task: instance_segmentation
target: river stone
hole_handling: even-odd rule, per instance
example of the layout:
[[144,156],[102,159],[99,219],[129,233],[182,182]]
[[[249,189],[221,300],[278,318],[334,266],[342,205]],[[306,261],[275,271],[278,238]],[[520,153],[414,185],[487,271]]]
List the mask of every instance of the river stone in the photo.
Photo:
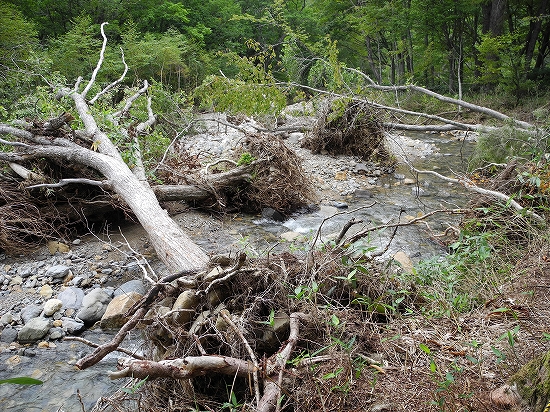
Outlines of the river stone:
[[49,334],[49,339],[54,340],[60,339],[63,338],[66,334],[66,333],[62,328],[56,327],[54,327],[50,329]]
[[288,242],[292,242],[296,240],[301,236],[303,237],[300,233],[292,231],[288,231],[280,234],[280,238]]
[[276,221],[276,222],[280,222],[284,221],[284,216],[280,213],[272,208],[265,208],[263,209],[262,210],[262,217],[266,219]]
[[321,205],[319,212],[319,214],[323,217],[329,217],[334,215],[338,213],[338,209],[336,207],[332,206],[325,205]]
[[403,251],[399,251],[393,255],[393,259],[399,263],[404,271],[408,273],[413,273],[413,269],[414,265],[412,261],[407,254],[406,255]]
[[53,294],[53,290],[51,286],[47,284],[43,284],[39,291],[39,295],[47,299],[51,298],[51,297]]
[[24,324],[25,324],[32,319],[38,317],[42,313],[43,307],[42,305],[30,305],[28,306],[27,306],[21,310],[21,318]]
[[79,288],[73,287],[69,287],[62,291],[56,296],[58,300],[62,301],[63,305],[62,308],[67,309],[78,309],[81,307],[84,296],[85,295],[83,290]]
[[115,289],[114,294],[115,297],[124,294],[131,292],[137,293],[143,296],[146,292],[145,286],[141,280],[136,279],[127,282],[121,285]]
[[411,185],[416,183],[416,180],[411,178],[404,178],[403,180],[403,184],[407,185]]
[[18,333],[18,338],[19,342],[24,343],[29,343],[37,341],[43,338],[48,332],[50,328],[51,324],[51,320],[41,317],[36,317],[29,320]]
[[25,264],[21,266],[20,266],[18,270],[18,273],[23,279],[31,276],[36,274],[36,266],[32,264]]
[[130,292],[117,296],[111,300],[106,309],[105,312],[101,318],[100,327],[103,329],[117,329],[123,326],[129,318],[124,316],[127,312],[135,303],[141,299],[142,295],[136,292],[130,291]]
[[14,321],[13,314],[10,312],[6,312],[5,315],[4,313],[0,319],[0,324],[3,326],[9,324]]
[[48,241],[47,244],[48,249],[51,255],[55,255],[57,252],[66,253],[70,250],[69,246],[63,243],[54,241]]
[[69,266],[63,265],[54,265],[47,270],[45,274],[47,276],[56,279],[64,278],[68,273],[69,275],[70,268]]
[[83,297],[81,309],[77,313],[76,317],[81,320],[86,324],[92,324],[101,319],[107,308],[107,306],[111,299],[112,295],[102,288],[96,288]]
[[44,315],[49,316],[51,316],[62,308],[63,304],[62,300],[56,299],[49,299],[44,305]]
[[62,317],[61,319],[62,323],[62,327],[67,333],[72,334],[73,334],[80,331],[85,327],[84,323],[74,319],[67,317]]
[[196,295],[196,291],[192,289],[187,290],[180,294],[174,303],[172,309],[175,313],[173,315],[173,319],[174,323],[184,325],[191,321],[192,317],[199,302],[198,298]]
[[0,335],[0,342],[7,343],[11,343],[16,341],[18,333],[16,329],[10,326],[6,326],[2,331]]

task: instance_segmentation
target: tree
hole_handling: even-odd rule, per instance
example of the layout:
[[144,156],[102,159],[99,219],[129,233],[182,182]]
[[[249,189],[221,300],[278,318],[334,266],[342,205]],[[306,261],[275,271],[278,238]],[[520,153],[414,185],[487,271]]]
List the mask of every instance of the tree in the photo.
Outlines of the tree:
[[[107,41],[104,31],[105,22],[101,27],[103,42],[98,63],[89,81],[81,92],[81,77],[76,83],[73,89],[63,87],[58,90],[60,96],[71,99],[84,129],[73,132],[56,135],[55,131],[61,130],[65,123],[70,120],[70,116],[63,116],[56,121],[48,122],[38,129],[31,124],[16,125],[0,124],[0,134],[8,136],[7,140],[1,139],[4,149],[0,154],[0,160],[6,162],[19,163],[38,158],[47,158],[62,162],[75,162],[96,170],[106,178],[103,182],[87,182],[108,188],[120,196],[133,212],[150,237],[151,244],[170,272],[195,271],[204,268],[208,261],[208,257],[183,231],[160,206],[154,192],[147,182],[142,168],[136,167],[133,172],[124,161],[118,149],[96,122],[91,112],[87,95],[95,84],[97,74],[103,62]],[[148,100],[149,118],[135,127],[135,134],[145,133],[154,126],[156,119],[151,109],[151,96]],[[149,85],[145,81],[143,87],[127,101],[127,105],[117,116],[123,116],[127,114],[135,100],[146,93]],[[139,147],[135,147],[135,156],[139,159]],[[116,82],[106,87],[111,88]],[[14,150],[8,152],[6,147]],[[104,88],[100,93],[106,92]]]

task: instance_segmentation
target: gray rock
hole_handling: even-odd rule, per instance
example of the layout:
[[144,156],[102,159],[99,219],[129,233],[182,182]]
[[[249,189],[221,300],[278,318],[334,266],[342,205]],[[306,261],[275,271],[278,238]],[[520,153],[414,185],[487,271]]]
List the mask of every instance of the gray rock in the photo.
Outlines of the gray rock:
[[2,331],[0,335],[0,342],[7,343],[11,343],[16,341],[18,333],[16,329],[10,326],[6,326]]
[[92,324],[101,319],[107,308],[108,304],[111,300],[112,294],[107,292],[104,288],[96,288],[83,297],[81,309],[77,313],[77,318],[81,320],[86,324]]
[[69,266],[63,265],[55,265],[51,267],[46,271],[45,275],[53,278],[56,279],[64,278],[69,272],[71,268]]
[[53,327],[55,328],[51,328],[49,334],[49,339],[54,340],[63,338],[66,334],[66,333],[63,329],[58,327]]
[[84,323],[74,319],[67,317],[62,317],[61,319],[62,323],[62,327],[67,333],[72,334],[76,333],[80,331],[85,327]]
[[27,306],[21,310],[21,318],[24,324],[25,324],[32,319],[37,317],[42,313],[43,307],[42,305],[30,305],[28,306]]
[[145,287],[142,281],[135,279],[137,280],[132,280],[125,283],[116,288],[114,292],[115,297],[120,295],[122,294],[126,294],[130,292],[135,292],[139,294],[143,295],[147,292],[146,291]]
[[57,299],[61,301],[63,305],[62,308],[65,309],[80,309],[85,294],[83,290],[79,288],[73,287],[69,287],[61,292],[57,295]]
[[364,199],[373,197],[373,195],[370,191],[363,189],[359,189],[354,192],[354,196],[357,198],[362,198]]
[[6,312],[0,319],[0,323],[1,325],[5,325],[10,324],[14,320],[13,316],[11,312]]
[[36,274],[36,266],[32,264],[25,264],[21,266],[20,266],[18,270],[18,274],[23,278],[26,278]]
[[330,204],[338,209],[346,209],[350,206],[345,202],[335,201]]
[[50,329],[51,325],[51,321],[48,319],[40,317],[36,317],[29,320],[23,327],[19,332],[17,338],[21,343],[29,343],[37,341],[43,338],[47,334]]

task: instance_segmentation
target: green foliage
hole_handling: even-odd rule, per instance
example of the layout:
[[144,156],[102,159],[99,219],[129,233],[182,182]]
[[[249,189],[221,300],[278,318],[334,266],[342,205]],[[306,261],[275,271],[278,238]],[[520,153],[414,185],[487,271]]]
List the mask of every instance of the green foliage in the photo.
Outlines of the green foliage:
[[246,153],[242,153],[237,163],[238,166],[244,165],[248,165],[253,162],[256,158],[248,152],[244,152]]
[[36,379],[28,377],[15,377],[17,378],[2,379],[0,380],[0,384],[9,384],[28,385],[36,385],[43,384],[43,381]]
[[506,163],[513,157],[519,157],[530,158],[534,150],[545,150],[546,148],[538,147],[540,142],[532,135],[526,132],[522,132],[515,128],[511,127],[502,127],[495,130],[487,131],[480,133],[474,152],[470,160],[470,168],[473,169],[482,166],[486,163]]
[[458,240],[449,246],[450,254],[442,256],[437,256],[420,262],[414,269],[411,275],[403,274],[401,279],[410,281],[419,286],[419,293],[428,304],[420,309],[429,316],[448,316],[452,312],[466,312],[470,310],[481,302],[481,295],[484,288],[491,288],[490,268],[493,249],[489,242],[493,234],[487,233],[468,235],[463,233]]
[[210,76],[204,81],[202,85],[195,90],[194,96],[199,102],[200,107],[218,111],[236,114],[259,115],[263,114],[268,115],[275,115],[279,114],[286,104],[286,96],[277,86],[251,83],[236,79],[232,80],[221,76]]

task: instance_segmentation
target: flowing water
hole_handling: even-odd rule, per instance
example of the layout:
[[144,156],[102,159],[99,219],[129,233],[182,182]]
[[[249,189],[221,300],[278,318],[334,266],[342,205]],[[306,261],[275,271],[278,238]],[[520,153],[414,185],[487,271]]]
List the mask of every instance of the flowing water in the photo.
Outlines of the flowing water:
[[[345,210],[324,206],[317,212],[295,216],[281,223],[263,220],[253,216],[229,220],[222,223],[230,238],[237,241],[237,246],[246,246],[258,253],[265,252],[280,242],[280,234],[291,231],[301,233],[307,238],[313,235],[322,223],[321,236],[333,235],[339,232],[344,224],[352,218],[362,219],[365,225],[377,225],[395,222],[399,215],[411,217],[436,209],[463,207],[467,201],[465,191],[461,186],[449,184],[430,175],[420,175],[416,185],[404,185],[402,177],[415,178],[404,165],[396,169],[396,175],[381,177],[379,185],[360,191],[359,195],[342,199],[348,206]],[[45,384],[33,386],[0,385],[0,411],[24,412],[82,411],[81,403],[88,412],[99,397],[110,393],[122,385],[121,381],[110,381],[105,372],[115,369],[117,354],[111,354],[99,364],[84,371],[79,371],[73,366],[75,361],[90,349],[78,342],[55,342],[57,347],[52,349],[24,348],[17,351],[0,353],[0,379],[22,376],[28,376],[43,380]],[[389,255],[401,250],[416,260],[444,252],[444,248],[430,235],[430,231],[442,232],[450,225],[455,225],[459,217],[442,214],[428,220],[429,229],[424,223],[400,228],[387,253]],[[444,175],[452,175],[451,171],[465,170],[468,155],[474,147],[472,143],[453,140],[438,135],[418,134],[413,137],[437,145],[440,154],[424,159],[417,159],[414,163],[417,169],[435,170]],[[392,231],[386,230],[379,233],[373,233],[368,240],[369,246],[385,247]],[[112,335],[94,331],[89,331],[83,336],[98,343],[110,339]],[[201,246],[216,243],[212,238],[196,240]],[[287,242],[278,248],[301,247]],[[327,220],[335,211],[344,212]]]

